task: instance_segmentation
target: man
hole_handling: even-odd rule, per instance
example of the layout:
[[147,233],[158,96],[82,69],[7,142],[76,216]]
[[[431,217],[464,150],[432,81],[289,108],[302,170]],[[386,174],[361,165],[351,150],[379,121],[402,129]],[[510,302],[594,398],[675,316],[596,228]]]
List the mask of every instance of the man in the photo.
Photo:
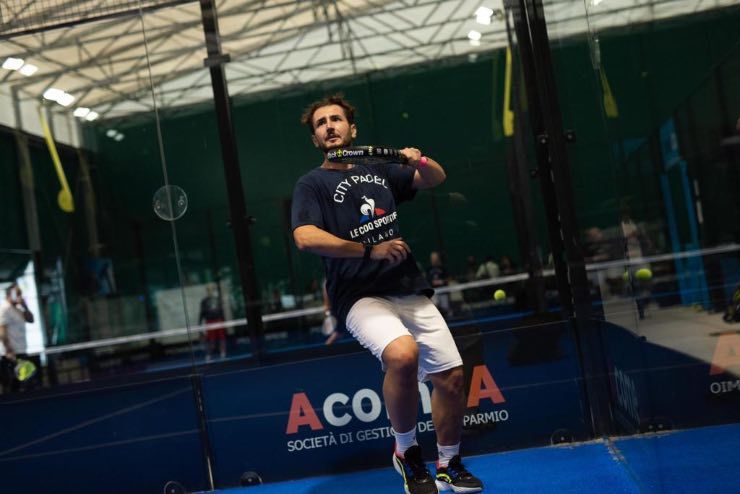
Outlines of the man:
[[26,343],[25,324],[34,322],[34,318],[32,313],[28,308],[22,296],[22,291],[17,284],[13,283],[6,290],[5,299],[0,306],[0,341],[2,345],[2,357],[0,357],[0,378],[2,382],[4,393],[20,391],[20,382],[15,375],[15,366],[18,358],[28,358],[25,354],[27,348]]
[[[433,291],[418,268],[409,246],[400,235],[396,204],[413,198],[417,190],[431,188],[443,182],[446,176],[441,166],[414,148],[404,148],[400,152],[408,158],[408,166],[335,164],[327,160],[298,180],[293,195],[292,223],[294,239],[299,249],[322,256],[327,276],[327,289],[336,318],[358,341],[379,359],[385,372],[383,395],[396,440],[393,461],[395,469],[402,475],[406,493],[437,493],[439,489],[461,492],[478,492],[483,489],[481,481],[468,472],[461,462],[459,451],[464,407],[462,360],[443,318],[429,299]],[[302,121],[310,131],[313,144],[323,152],[351,145],[357,134],[353,107],[338,94],[316,102],[306,109]],[[426,467],[415,434],[419,398],[418,381],[433,381],[432,416],[437,433],[438,455],[436,482]]]

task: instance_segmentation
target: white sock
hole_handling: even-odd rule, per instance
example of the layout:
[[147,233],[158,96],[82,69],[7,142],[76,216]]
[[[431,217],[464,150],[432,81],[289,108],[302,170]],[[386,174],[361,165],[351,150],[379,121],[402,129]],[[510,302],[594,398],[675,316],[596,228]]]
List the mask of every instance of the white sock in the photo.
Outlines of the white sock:
[[418,445],[416,438],[416,428],[414,427],[409,431],[404,433],[396,432],[394,433],[396,442],[395,450],[397,455],[403,458],[404,453],[412,446]]
[[438,452],[438,456],[437,467],[447,467],[450,461],[454,456],[459,455],[460,443],[449,446],[445,446],[437,444]]

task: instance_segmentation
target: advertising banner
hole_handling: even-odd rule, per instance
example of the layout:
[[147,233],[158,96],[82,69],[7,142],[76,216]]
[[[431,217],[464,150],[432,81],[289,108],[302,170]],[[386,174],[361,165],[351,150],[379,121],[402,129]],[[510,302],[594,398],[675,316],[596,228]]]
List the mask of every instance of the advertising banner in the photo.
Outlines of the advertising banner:
[[653,343],[644,338],[621,327],[604,321],[602,333],[605,342],[616,421],[622,433],[653,432],[676,428],[694,427],[736,421],[740,414],[740,357],[740,335],[734,332],[719,334],[710,339],[697,338],[691,355]]
[[[389,466],[394,443],[393,432],[385,409],[382,390],[383,378],[380,363],[367,352],[249,370],[205,376],[205,396],[209,430],[215,453],[215,472],[218,485],[232,485],[244,471],[255,471],[269,481],[385,466]],[[457,337],[457,344],[465,361],[466,399],[462,453],[468,455],[587,438],[580,383],[574,348],[563,324],[531,328],[526,333],[503,331]],[[430,383],[420,383],[417,436],[429,462],[436,459],[435,425],[432,416],[432,388]],[[545,352],[531,352],[537,345],[538,337],[554,346]]]

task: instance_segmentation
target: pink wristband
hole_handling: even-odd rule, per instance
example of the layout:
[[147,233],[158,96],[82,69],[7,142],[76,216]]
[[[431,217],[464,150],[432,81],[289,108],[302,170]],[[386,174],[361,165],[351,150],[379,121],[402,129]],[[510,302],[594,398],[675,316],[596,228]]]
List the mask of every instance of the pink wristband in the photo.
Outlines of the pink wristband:
[[428,158],[425,156],[423,156],[419,159],[417,168],[423,168],[427,166],[428,164]]

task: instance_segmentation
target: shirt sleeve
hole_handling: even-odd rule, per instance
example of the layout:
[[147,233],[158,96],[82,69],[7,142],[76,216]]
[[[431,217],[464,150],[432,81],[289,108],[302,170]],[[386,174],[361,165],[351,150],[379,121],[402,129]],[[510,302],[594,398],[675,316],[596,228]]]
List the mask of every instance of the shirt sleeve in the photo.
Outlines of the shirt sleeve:
[[304,181],[301,180],[297,183],[293,193],[292,202],[291,221],[293,230],[301,226],[312,225],[324,229],[324,224],[320,201],[314,189]]
[[413,181],[416,169],[414,167],[395,164],[385,165],[387,172],[387,176],[390,187],[397,204],[414,198],[416,191],[413,187]]

